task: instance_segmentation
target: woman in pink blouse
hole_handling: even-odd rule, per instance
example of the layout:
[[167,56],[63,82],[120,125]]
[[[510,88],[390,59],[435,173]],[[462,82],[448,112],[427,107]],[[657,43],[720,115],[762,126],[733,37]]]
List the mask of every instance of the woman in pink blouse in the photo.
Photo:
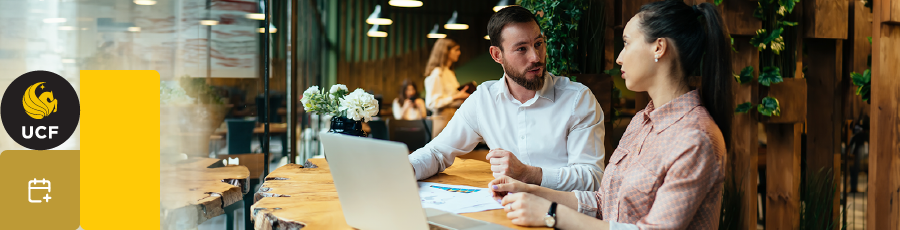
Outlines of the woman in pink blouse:
[[[644,5],[638,14],[629,21],[623,31],[624,47],[617,60],[629,91],[648,92],[652,100],[644,109],[635,115],[610,160],[598,191],[584,191],[562,192],[522,183],[501,175],[489,184],[514,224],[529,226],[545,226],[563,229],[718,229],[724,175],[723,166],[732,113],[730,41],[720,14],[714,5],[704,3],[692,7],[679,0],[668,0]],[[702,75],[701,86],[693,91],[689,85],[689,77]]]

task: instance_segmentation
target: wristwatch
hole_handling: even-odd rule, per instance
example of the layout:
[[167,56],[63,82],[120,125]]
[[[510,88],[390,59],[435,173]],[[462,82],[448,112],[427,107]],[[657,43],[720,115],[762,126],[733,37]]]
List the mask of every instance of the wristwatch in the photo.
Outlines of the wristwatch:
[[556,229],[555,227],[556,223],[556,210],[557,204],[556,202],[552,202],[552,203],[547,214],[544,218],[545,223],[547,227],[553,228]]

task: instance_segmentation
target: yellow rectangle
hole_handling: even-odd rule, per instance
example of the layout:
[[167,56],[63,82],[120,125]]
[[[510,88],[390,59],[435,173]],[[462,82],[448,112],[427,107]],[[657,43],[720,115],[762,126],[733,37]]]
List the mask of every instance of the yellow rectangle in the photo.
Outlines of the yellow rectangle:
[[81,134],[81,154],[80,158],[81,180],[80,218],[82,229],[89,230],[152,229],[160,229],[159,201],[160,181],[159,173],[160,163],[160,93],[160,78],[158,72],[151,70],[82,70],[81,74],[80,95],[82,109],[80,126]]

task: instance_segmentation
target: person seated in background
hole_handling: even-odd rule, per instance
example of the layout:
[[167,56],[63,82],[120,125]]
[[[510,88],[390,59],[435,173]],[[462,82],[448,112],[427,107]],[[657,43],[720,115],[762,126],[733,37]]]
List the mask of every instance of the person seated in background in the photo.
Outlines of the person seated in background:
[[[626,25],[623,32],[624,47],[617,59],[627,88],[636,92],[648,92],[652,100],[644,109],[635,115],[611,158],[599,190],[560,192],[522,183],[508,177],[497,178],[488,185],[499,198],[513,224],[529,226],[544,226],[564,229],[719,229],[724,177],[724,164],[733,113],[730,40],[718,7],[706,2],[692,7],[679,0],[668,0],[646,4]],[[698,89],[691,89],[690,78],[699,70],[703,78]]]
[[415,84],[409,80],[405,80],[400,89],[400,93],[395,99],[392,104],[394,118],[398,120],[420,120],[426,117],[426,111],[424,99],[419,98],[419,93]]
[[460,55],[460,45],[453,40],[448,38],[441,38],[436,41],[431,53],[425,69],[425,77],[424,84],[426,92],[425,105],[433,114],[433,137],[442,131],[464,100],[470,96],[467,85],[460,90],[460,84],[454,72],[451,68],[458,60]]
[[545,40],[535,17],[529,10],[518,6],[512,6],[500,10],[491,17],[488,24],[488,34],[492,38],[489,50],[492,58],[504,68],[504,76],[498,80],[488,81],[480,85],[461,106],[444,130],[432,141],[408,156],[418,180],[425,179],[451,166],[457,156],[469,153],[480,142],[484,141],[491,150],[487,156],[494,177],[507,176],[526,182],[557,190],[596,190],[601,182],[604,153],[603,140],[604,132],[603,113],[595,97],[587,87],[577,82],[572,82],[566,77],[558,77],[545,72]]

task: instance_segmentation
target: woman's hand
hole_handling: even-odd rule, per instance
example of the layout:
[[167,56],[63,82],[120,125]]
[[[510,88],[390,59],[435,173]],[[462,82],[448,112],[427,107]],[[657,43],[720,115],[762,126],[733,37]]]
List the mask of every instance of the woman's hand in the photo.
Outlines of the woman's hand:
[[462,100],[467,99],[470,95],[467,91],[469,87],[468,85],[465,85],[462,90],[461,90],[454,95],[453,98],[455,100]]
[[533,188],[531,187],[534,185],[527,184],[520,181],[514,179],[508,176],[503,175],[489,182],[489,188],[493,193],[494,199],[499,200],[503,199],[507,194],[511,193],[532,192]]
[[509,218],[513,224],[524,226],[546,226],[544,219],[549,210],[551,203],[550,201],[532,194],[523,192],[508,195],[503,198],[501,203],[507,213],[507,218]]
[[406,99],[405,101],[404,99],[403,107],[413,107],[413,108],[415,107],[415,103],[410,99]]

